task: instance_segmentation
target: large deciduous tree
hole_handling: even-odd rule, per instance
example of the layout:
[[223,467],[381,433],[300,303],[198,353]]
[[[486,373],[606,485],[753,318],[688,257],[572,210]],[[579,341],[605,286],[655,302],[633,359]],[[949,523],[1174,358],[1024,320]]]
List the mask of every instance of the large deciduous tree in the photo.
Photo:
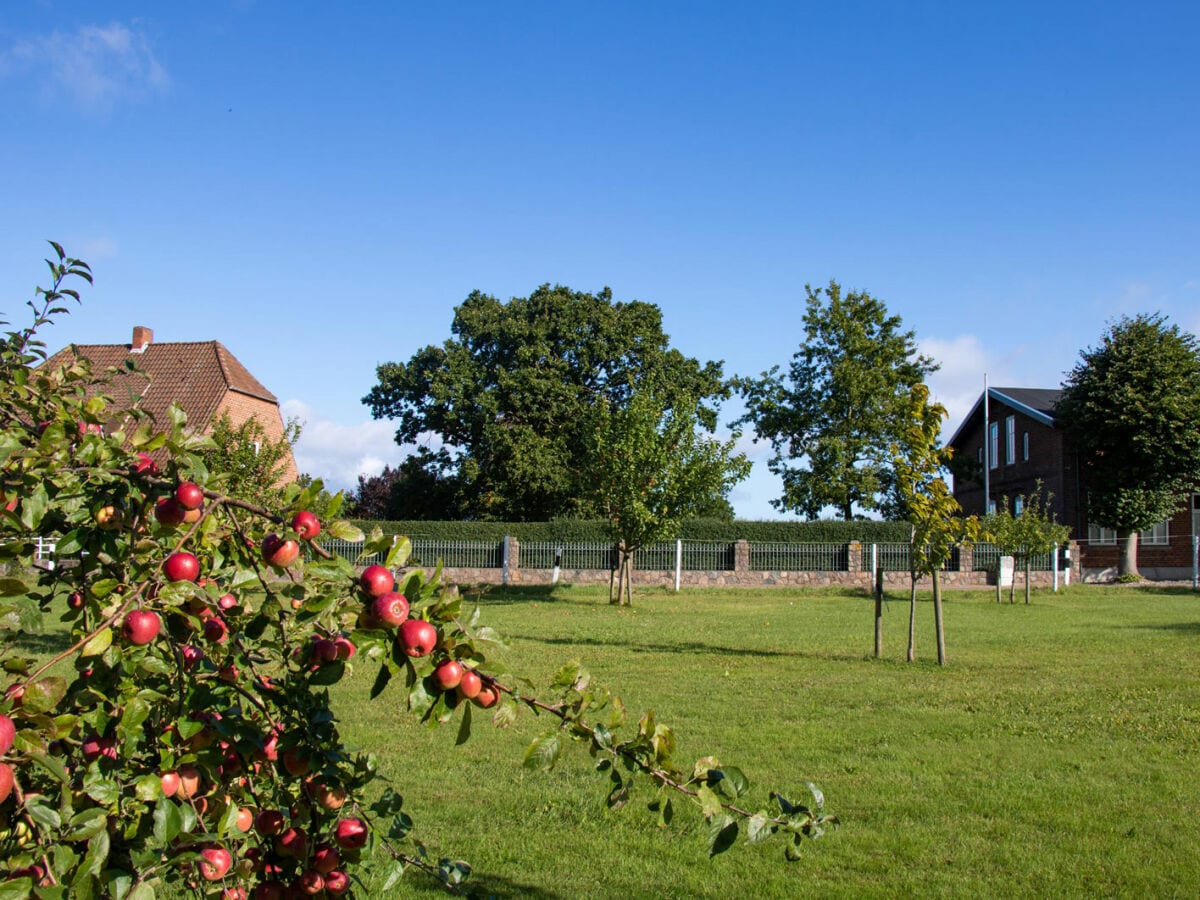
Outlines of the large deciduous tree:
[[1200,349],[1194,336],[1169,323],[1161,314],[1143,314],[1122,318],[1107,329],[1098,346],[1081,351],[1081,360],[1068,375],[1056,414],[1078,452],[1087,492],[1087,515],[1091,523],[1115,529],[1123,545],[1118,573],[1124,576],[1138,576],[1138,532],[1171,517],[1186,489],[1200,481]]
[[732,486],[749,474],[750,464],[744,454],[735,453],[736,435],[725,441],[699,432],[695,405],[681,403],[670,409],[649,386],[637,392],[624,408],[602,403],[596,412],[593,444],[588,453],[591,494],[606,520],[617,554],[616,576],[610,584],[610,603],[632,602],[632,554],[645,546],[676,535],[683,521],[713,507],[715,501],[725,498]]
[[[437,434],[441,449],[420,449],[412,459],[441,490],[450,485],[462,502],[461,515],[480,519],[524,521],[597,513],[580,476],[590,438],[591,409],[604,402],[619,410],[643,384],[653,383],[667,411],[688,404],[706,429],[716,426],[716,401],[729,395],[719,362],[701,363],[670,348],[658,306],[640,301],[615,302],[608,288],[593,294],[545,284],[529,295],[505,302],[475,291],[455,310],[450,340],[421,349],[408,362],[389,362],[377,367],[378,384],[363,398],[375,418],[397,420],[396,442],[415,443],[421,435]],[[426,483],[415,477],[408,482],[414,491]]]
[[771,440],[774,452],[768,466],[783,479],[784,495],[772,503],[778,508],[816,519],[825,507],[835,507],[844,520],[885,506],[893,492],[893,470],[887,447],[895,439],[904,393],[938,368],[930,358],[917,354],[914,333],[902,329],[900,316],[889,315],[883,302],[865,292],[853,291],[844,294],[839,284],[833,280],[826,289],[806,287],[805,339],[784,375],[777,366],[755,379],[744,379],[738,385],[749,410],[739,423],[750,422],[759,437]]

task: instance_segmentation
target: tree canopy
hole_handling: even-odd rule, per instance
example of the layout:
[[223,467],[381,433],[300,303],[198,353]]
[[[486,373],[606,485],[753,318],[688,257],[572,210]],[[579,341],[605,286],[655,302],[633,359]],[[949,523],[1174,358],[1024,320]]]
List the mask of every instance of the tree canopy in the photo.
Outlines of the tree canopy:
[[[715,428],[718,401],[728,396],[720,362],[699,362],[670,347],[658,306],[641,301],[615,302],[609,288],[593,294],[545,284],[527,296],[504,302],[476,290],[455,311],[450,340],[421,349],[406,362],[386,362],[377,368],[378,384],[363,398],[375,418],[396,420],[396,442],[423,445],[412,458],[412,477],[403,479],[399,490],[406,495],[432,491],[453,495],[457,514],[470,518],[515,521],[547,520],[559,516],[596,514],[581,476],[592,427],[590,412],[601,403],[623,409],[637,390],[651,382],[667,411],[688,404],[702,427]],[[431,506],[416,495],[408,500],[413,507]]]
[[1200,481],[1200,349],[1194,336],[1169,323],[1159,314],[1140,314],[1135,317],[1123,317],[1107,329],[1098,346],[1081,351],[1081,359],[1068,376],[1055,414],[1080,455],[1089,522],[1115,529],[1124,543],[1120,569],[1121,575],[1137,575],[1137,533],[1170,517],[1178,505],[1184,490]]
[[903,331],[900,316],[889,315],[883,302],[862,291],[844,292],[835,280],[826,289],[806,287],[805,339],[784,375],[777,365],[756,379],[744,379],[738,384],[749,410],[739,423],[751,423],[759,437],[771,440],[774,452],[768,466],[783,479],[784,494],[772,504],[815,520],[830,505],[847,521],[858,513],[887,508],[894,493],[893,464],[888,450],[902,418],[904,393],[938,368],[930,358],[917,354],[913,330]]
[[597,410],[589,466],[592,496],[607,521],[610,536],[619,549],[618,578],[609,602],[619,602],[623,586],[627,600],[631,595],[632,553],[646,545],[675,536],[684,520],[712,508],[714,498],[723,499],[732,487],[749,474],[750,464],[745,455],[734,452],[737,434],[725,441],[698,433],[695,404],[681,404],[668,410],[650,387],[635,394],[624,408],[614,408],[603,402]]
[[268,436],[262,423],[254,416],[235,426],[228,413],[224,413],[213,422],[210,434],[211,442],[199,451],[199,456],[210,471],[220,476],[220,485],[229,492],[258,498],[260,502],[276,504],[282,501],[285,476],[292,451],[302,432],[302,423],[294,418],[288,420],[279,439],[273,440]]

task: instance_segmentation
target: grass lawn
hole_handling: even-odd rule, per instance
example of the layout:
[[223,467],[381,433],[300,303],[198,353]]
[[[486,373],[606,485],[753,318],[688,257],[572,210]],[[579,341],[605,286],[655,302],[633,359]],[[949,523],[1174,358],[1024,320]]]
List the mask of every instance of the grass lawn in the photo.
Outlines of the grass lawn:
[[[472,741],[456,749],[454,726],[427,730],[398,709],[398,691],[368,702],[369,677],[338,687],[347,740],[378,751],[431,853],[470,860],[476,889],[498,897],[962,896],[1197,896],[1200,892],[1200,597],[1186,590],[1078,586],[1058,594],[1037,592],[1032,606],[995,604],[991,592],[950,592],[946,607],[948,667],[935,665],[931,603],[918,604],[918,663],[903,662],[908,600],[895,597],[885,615],[885,660],[871,660],[872,606],[861,594],[794,590],[642,592],[630,611],[610,608],[603,590],[565,587],[552,591],[495,589],[483,599],[484,617],[510,639],[509,662],[541,684],[563,662],[576,657],[623,696],[633,719],[648,707],[677,731],[680,764],[707,753],[743,768],[755,786],[747,805],[764,803],[771,787],[800,797],[805,780],[815,781],[844,825],[788,864],[781,841],[744,845],[709,861],[703,821],[680,806],[670,828],[658,830],[644,794],[619,812],[604,808],[604,784],[579,746],[549,775],[521,769],[525,744],[551,722],[525,714],[511,731],[497,731],[477,718]],[[412,872],[397,896],[426,895],[436,889]]]

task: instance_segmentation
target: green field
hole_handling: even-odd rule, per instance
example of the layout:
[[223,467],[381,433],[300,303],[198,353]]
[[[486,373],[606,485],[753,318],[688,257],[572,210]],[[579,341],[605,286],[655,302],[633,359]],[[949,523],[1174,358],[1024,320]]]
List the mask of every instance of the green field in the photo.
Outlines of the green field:
[[[918,607],[918,663],[904,663],[907,598],[895,598],[885,615],[885,660],[871,660],[872,608],[866,597],[850,593],[779,590],[643,592],[632,610],[611,609],[598,589],[494,591],[483,599],[484,616],[510,639],[509,661],[541,684],[564,661],[577,657],[622,695],[632,714],[649,707],[677,730],[680,762],[709,753],[744,769],[754,783],[753,803],[764,803],[771,787],[799,795],[806,780],[818,783],[843,827],[807,847],[800,863],[785,863],[782,842],[739,846],[710,861],[702,820],[681,809],[669,829],[659,830],[643,796],[615,813],[604,808],[604,784],[580,746],[550,775],[527,771],[519,765],[526,743],[551,722],[526,715],[508,732],[477,726],[470,742],[456,749],[454,727],[427,730],[398,709],[398,691],[369,703],[366,677],[338,689],[347,739],[380,752],[384,772],[395,781],[430,853],[468,859],[476,890],[498,897],[1011,896],[1197,896],[1200,892],[1200,596],[1185,590],[1076,587],[1058,594],[1037,592],[1032,606],[994,604],[989,593],[950,593],[946,608],[948,667],[934,665],[931,603]],[[424,895],[437,889],[412,872],[399,895]]]

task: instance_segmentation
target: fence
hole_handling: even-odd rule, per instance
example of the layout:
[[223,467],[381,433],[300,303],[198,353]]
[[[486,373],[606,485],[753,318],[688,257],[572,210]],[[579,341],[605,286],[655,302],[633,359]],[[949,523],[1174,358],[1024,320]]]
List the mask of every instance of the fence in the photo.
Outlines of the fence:
[[[821,543],[743,542],[680,541],[656,543],[634,553],[635,580],[644,584],[711,586],[808,585],[871,585],[877,567],[886,583],[908,583],[910,576],[910,545],[903,543]],[[502,541],[445,541],[418,537],[414,539],[410,564],[431,567],[440,560],[451,581],[480,583],[547,584],[561,580],[573,583],[606,582],[617,563],[617,553],[610,543],[520,542],[510,536]],[[979,543],[955,547],[941,573],[942,583],[948,586],[978,586],[994,582],[1000,554],[994,545]],[[1031,560],[1031,580],[1035,583],[1058,584],[1058,573],[1053,554],[1045,554]],[[322,546],[364,566],[379,559],[358,559],[361,545],[327,539]],[[1075,551],[1070,565],[1079,565]]]

